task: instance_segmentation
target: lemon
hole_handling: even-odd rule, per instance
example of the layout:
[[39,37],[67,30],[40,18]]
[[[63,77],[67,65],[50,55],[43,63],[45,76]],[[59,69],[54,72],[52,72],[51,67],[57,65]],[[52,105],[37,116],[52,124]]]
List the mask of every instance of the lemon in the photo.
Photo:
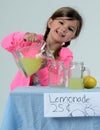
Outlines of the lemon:
[[84,87],[87,88],[93,88],[97,85],[97,81],[94,77],[90,76],[84,76],[83,79],[84,83]]

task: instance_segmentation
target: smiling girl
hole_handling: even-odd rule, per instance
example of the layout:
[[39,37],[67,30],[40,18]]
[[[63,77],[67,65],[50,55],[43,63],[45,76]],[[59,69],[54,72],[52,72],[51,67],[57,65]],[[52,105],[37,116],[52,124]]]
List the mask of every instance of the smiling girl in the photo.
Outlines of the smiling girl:
[[[70,44],[71,40],[72,40],[78,37],[81,31],[81,30],[83,23],[82,17],[80,15],[76,10],[70,7],[62,7],[55,11],[49,19],[48,18],[46,29],[44,35],[34,33],[24,32],[15,32],[9,35],[3,39],[2,43],[2,47],[11,52],[12,52],[18,49],[16,48],[21,48],[27,46],[34,46],[34,42],[44,41],[49,47],[49,48],[53,53],[54,57],[56,61],[63,61],[66,68],[70,67],[69,66],[69,64],[73,59],[73,54],[69,48],[68,47]],[[23,86],[29,86],[34,85],[34,78],[30,78],[35,76],[33,75],[29,77],[25,77],[19,70],[16,76],[11,84],[11,90],[13,90],[17,87]],[[48,64],[37,71],[38,81],[41,86],[48,86],[48,74],[49,64]]]

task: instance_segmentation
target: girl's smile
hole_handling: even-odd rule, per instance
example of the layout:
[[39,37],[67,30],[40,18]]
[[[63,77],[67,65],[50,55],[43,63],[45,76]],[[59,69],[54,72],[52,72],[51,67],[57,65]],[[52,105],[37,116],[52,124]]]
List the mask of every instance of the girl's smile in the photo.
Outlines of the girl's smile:
[[56,30],[56,32],[59,36],[60,37],[65,37],[65,33],[62,32],[58,30]]

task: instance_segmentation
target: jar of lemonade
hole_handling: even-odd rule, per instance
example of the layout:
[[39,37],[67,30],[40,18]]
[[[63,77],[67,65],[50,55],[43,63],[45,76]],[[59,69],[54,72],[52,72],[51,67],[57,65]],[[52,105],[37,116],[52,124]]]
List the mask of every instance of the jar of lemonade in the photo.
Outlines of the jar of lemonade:
[[86,73],[86,75],[90,75],[90,73],[89,69],[85,67],[83,62],[71,62],[69,66],[68,73],[68,88],[73,89],[83,89],[84,87],[83,77]]
[[21,71],[26,77],[30,76],[35,73],[40,69],[42,62],[41,63],[42,59],[43,56],[47,58],[46,55],[47,54],[43,52],[42,54],[41,47],[44,45],[42,44],[37,43],[39,44],[34,44],[34,46],[26,46],[22,48],[18,49],[17,50],[13,52],[14,60],[15,58],[16,63]]

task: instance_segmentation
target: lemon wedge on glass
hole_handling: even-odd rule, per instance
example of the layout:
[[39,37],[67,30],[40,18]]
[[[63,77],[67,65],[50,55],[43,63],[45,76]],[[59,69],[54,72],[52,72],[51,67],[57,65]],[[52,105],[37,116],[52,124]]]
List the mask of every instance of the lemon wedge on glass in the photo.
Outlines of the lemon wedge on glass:
[[84,83],[84,87],[87,88],[92,88],[96,87],[97,83],[97,81],[94,77],[90,76],[84,76],[83,79]]

